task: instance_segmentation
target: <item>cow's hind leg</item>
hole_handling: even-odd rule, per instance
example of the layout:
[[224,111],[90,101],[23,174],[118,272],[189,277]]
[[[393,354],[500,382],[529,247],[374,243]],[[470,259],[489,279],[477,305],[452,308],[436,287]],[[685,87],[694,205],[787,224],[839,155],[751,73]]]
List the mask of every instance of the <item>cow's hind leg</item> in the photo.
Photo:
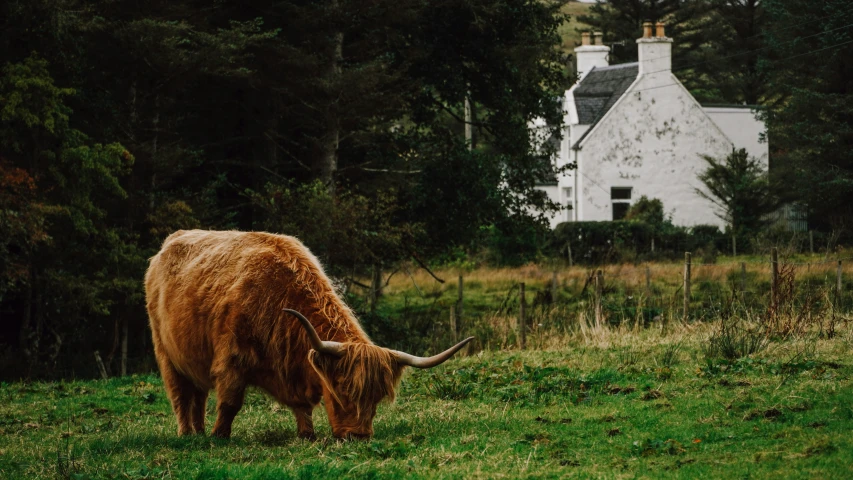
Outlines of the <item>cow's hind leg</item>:
[[215,385],[217,397],[217,418],[213,430],[212,435],[224,438],[229,438],[231,434],[232,424],[235,417],[243,405],[245,390],[246,387],[241,374],[235,369],[229,369],[216,375],[215,376]]
[[[160,365],[161,375],[169,398],[178,423],[178,435],[184,435],[199,431],[193,426],[196,424],[195,415],[195,408],[196,398],[202,396],[206,399],[207,393],[200,390],[188,379],[178,372],[168,360],[159,361]],[[203,423],[204,421],[202,412],[201,423],[201,433],[203,433]]]

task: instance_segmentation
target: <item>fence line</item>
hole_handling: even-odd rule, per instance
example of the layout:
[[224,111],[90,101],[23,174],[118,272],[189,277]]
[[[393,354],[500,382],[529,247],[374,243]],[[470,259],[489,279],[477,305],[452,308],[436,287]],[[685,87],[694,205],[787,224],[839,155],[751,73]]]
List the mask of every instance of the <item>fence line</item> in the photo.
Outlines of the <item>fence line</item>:
[[[676,268],[677,264],[647,264],[642,266],[642,274],[633,281],[622,272],[625,266],[584,269],[586,280],[579,297],[587,296],[591,301],[593,322],[598,328],[610,321],[608,312],[621,312],[621,322],[628,318],[627,312],[636,318],[663,318],[667,310],[672,317],[678,309],[685,320],[702,318],[732,301],[736,300],[755,308],[774,310],[779,306],[783,277],[785,282],[795,281],[796,270],[807,267],[806,289],[812,290],[814,276],[825,275],[824,285],[832,290],[832,307],[840,309],[844,306],[843,286],[844,264],[853,260],[852,256],[812,262],[790,262],[778,259],[778,249],[772,248],[769,260],[742,261],[730,264],[693,263],[691,253],[686,251],[681,279],[667,282],[660,272]],[[550,278],[543,278],[541,287],[523,281],[514,284],[501,305],[510,301],[513,289],[518,293],[518,307],[516,331],[518,349],[527,348],[528,333],[539,331],[530,329],[531,316],[528,307],[527,293],[532,293],[535,308],[542,292],[547,292],[547,304],[558,303],[559,272],[551,271]],[[464,336],[459,319],[464,299],[463,278],[460,274],[457,302],[451,306],[451,327],[454,339]],[[608,298],[620,277],[623,281],[622,296],[618,302]],[[835,264],[835,281],[827,283],[833,270],[812,271],[812,266],[817,267]],[[751,289],[747,289],[747,280],[750,275],[760,282]],[[706,275],[708,266],[717,270],[710,281]],[[660,284],[672,292],[661,293]],[[748,269],[748,266],[761,266],[761,270]],[[763,302],[759,295],[763,293],[769,294]],[[765,286],[761,286],[761,277],[767,278]],[[653,279],[652,270],[657,270],[658,276]],[[643,293],[635,297],[634,291]],[[584,308],[582,300],[578,308]],[[578,269],[570,266],[569,271]],[[681,295],[681,303],[676,299]],[[498,312],[505,310],[503,305]]]

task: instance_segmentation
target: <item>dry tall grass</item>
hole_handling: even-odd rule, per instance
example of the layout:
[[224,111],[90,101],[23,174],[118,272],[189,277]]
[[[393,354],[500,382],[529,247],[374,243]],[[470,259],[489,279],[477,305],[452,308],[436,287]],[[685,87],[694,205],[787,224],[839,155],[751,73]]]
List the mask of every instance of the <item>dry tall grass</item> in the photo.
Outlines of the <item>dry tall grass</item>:
[[[643,339],[657,343],[678,341],[687,336],[708,343],[715,334],[720,345],[728,345],[725,356],[737,355],[737,342],[761,345],[771,342],[786,342],[811,335],[832,337],[845,324],[853,305],[853,292],[845,291],[841,300],[835,293],[837,263],[816,261],[811,264],[780,263],[779,301],[774,306],[770,300],[770,262],[746,263],[746,292],[741,291],[741,262],[733,261],[709,265],[692,264],[690,317],[683,319],[683,262],[608,265],[599,267],[604,273],[602,315],[596,320],[591,276],[597,267],[530,264],[521,267],[439,268],[432,272],[446,282],[439,283],[426,271],[409,264],[388,277],[381,302],[385,302],[384,315],[410,322],[406,328],[423,330],[425,324],[430,331],[418,348],[435,351],[452,340],[450,310],[457,305],[458,277],[463,276],[465,311],[457,337],[473,335],[479,340],[469,351],[518,349],[519,282],[527,285],[527,349],[563,349],[567,344],[598,348],[627,347]],[[853,265],[848,261],[842,264],[845,279],[853,273]]]
[[[659,287],[679,288],[683,283],[684,262],[672,263],[649,263],[606,265],[598,267],[581,266],[567,267],[554,267],[532,263],[521,267],[483,267],[472,270],[453,268],[441,268],[434,270],[436,276],[446,281],[440,285],[427,271],[409,266],[392,275],[384,292],[391,295],[412,289],[415,283],[422,291],[455,289],[458,277],[462,274],[464,283],[474,282],[497,289],[504,289],[520,282],[536,285],[548,285],[555,273],[559,285],[583,285],[595,270],[603,270],[605,282],[616,283],[637,291],[645,289],[647,268],[650,284]],[[740,262],[709,264],[692,263],[691,281],[695,284],[705,281],[739,288],[741,269]],[[817,260],[809,264],[791,264],[795,277],[808,277],[811,281],[835,282],[837,264],[833,261]],[[746,263],[746,273],[749,278],[769,282],[771,273],[770,261],[758,263]],[[853,262],[847,261],[842,264],[843,276],[853,275]]]

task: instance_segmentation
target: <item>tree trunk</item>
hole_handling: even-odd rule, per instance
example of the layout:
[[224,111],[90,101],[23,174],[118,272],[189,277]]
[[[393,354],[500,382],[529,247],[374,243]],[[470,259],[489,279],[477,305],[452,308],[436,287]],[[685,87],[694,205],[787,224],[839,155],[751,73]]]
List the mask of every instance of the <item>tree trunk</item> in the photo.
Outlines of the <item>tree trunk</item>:
[[[338,151],[340,136],[340,124],[338,100],[338,89],[341,88],[338,84],[341,71],[341,65],[343,50],[343,32],[335,32],[328,53],[328,62],[324,77],[327,90],[327,105],[325,105],[325,120],[324,131],[320,137],[320,153],[317,168],[317,176],[327,187],[330,194],[335,195],[335,177],[338,165]],[[336,11],[339,5],[338,0],[331,0],[332,9]]]
[[374,264],[373,268],[370,293],[370,311],[374,313],[378,303],[378,301],[382,294],[382,268],[380,264]]
[[33,312],[33,303],[32,299],[33,295],[34,269],[30,262],[29,269],[29,277],[25,286],[24,301],[25,302],[22,322],[20,327],[18,343],[21,350],[28,365],[32,366],[34,354],[31,350],[30,343]]
[[151,144],[151,155],[152,173],[150,182],[149,207],[149,211],[153,212],[155,206],[154,201],[157,182],[156,181],[156,177],[158,153],[159,129],[160,118],[159,103],[159,94],[156,94],[154,101],[154,111],[152,119],[152,128],[154,135]]
[[127,374],[128,341],[128,321],[126,317],[122,319],[121,353],[121,367],[120,371],[122,376],[126,376]]
[[467,92],[464,101],[464,117],[465,139],[468,146],[469,151],[475,149],[473,134],[473,127],[472,123],[473,119],[473,115],[472,108],[470,100],[470,96]]
[[[269,169],[274,169],[278,162],[278,149],[275,139],[278,133],[279,122],[278,113],[278,103],[273,93],[267,91],[255,90],[250,98],[257,116],[255,133],[259,138],[253,150],[251,170],[251,188],[257,192],[262,192],[266,182],[269,182]],[[262,221],[264,217],[263,209],[253,203],[251,215],[252,228],[256,230],[263,229]]]

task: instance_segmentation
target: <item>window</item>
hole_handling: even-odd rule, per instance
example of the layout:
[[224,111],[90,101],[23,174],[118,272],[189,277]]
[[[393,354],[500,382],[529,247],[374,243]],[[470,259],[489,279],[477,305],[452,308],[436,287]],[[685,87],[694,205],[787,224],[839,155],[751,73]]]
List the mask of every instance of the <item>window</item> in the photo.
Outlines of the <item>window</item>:
[[574,219],[572,189],[573,188],[563,188],[563,196],[562,194],[563,201],[563,205],[565,208],[564,213],[565,217],[565,221],[571,221]]
[[619,220],[624,218],[631,204],[632,187],[611,187],[612,215],[612,220]]

